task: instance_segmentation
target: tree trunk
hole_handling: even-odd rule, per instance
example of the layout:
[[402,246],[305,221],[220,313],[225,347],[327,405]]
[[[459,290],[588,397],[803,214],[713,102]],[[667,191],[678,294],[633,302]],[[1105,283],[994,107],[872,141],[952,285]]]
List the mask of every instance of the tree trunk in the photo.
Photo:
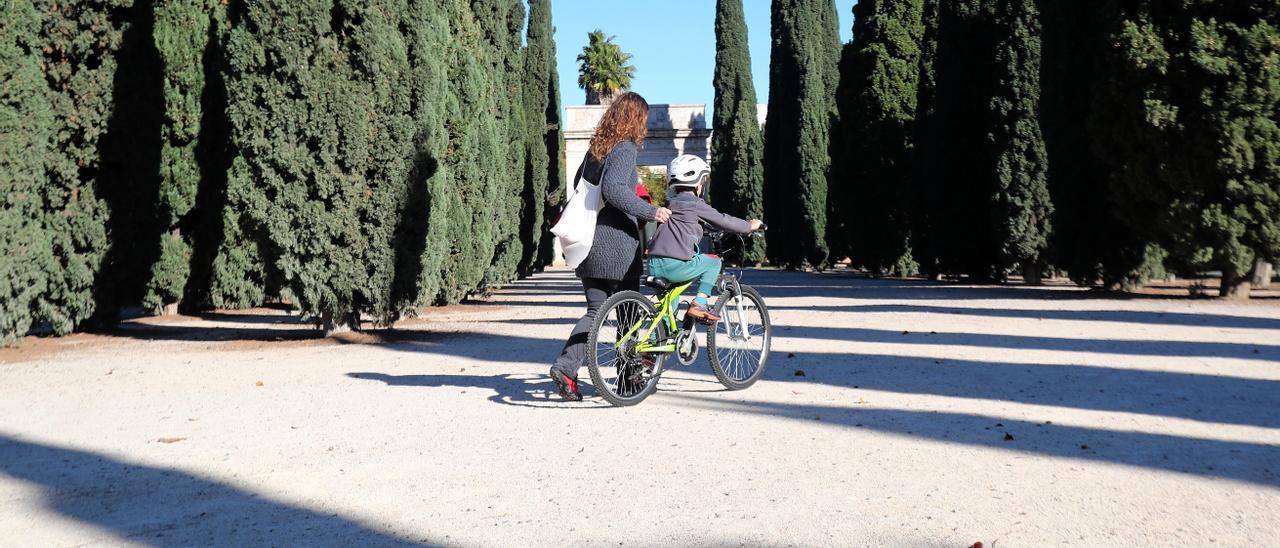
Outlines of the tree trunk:
[[1273,270],[1273,265],[1259,258],[1255,263],[1252,280],[1252,287],[1257,288],[1266,288],[1270,287]]
[[1023,271],[1024,282],[1028,285],[1037,286],[1042,285],[1042,272],[1041,268],[1038,264],[1032,263],[1024,266]]
[[326,337],[330,337],[339,334],[359,329],[358,313],[349,313],[337,314],[331,309],[327,309],[321,313],[321,326]]
[[1248,273],[1241,275],[1228,268],[1224,268],[1222,274],[1219,297],[1227,299],[1240,300],[1245,300],[1249,299],[1252,279],[1252,273]]

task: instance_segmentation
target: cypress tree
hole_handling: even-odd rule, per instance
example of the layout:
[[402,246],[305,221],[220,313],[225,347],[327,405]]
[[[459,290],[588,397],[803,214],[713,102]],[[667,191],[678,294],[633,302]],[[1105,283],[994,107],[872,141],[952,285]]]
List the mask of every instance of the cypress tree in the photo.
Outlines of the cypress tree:
[[999,246],[996,272],[1021,265],[1026,282],[1038,284],[1045,265],[1052,209],[1047,183],[1047,157],[1040,124],[1040,22],[1037,2],[1026,0],[1000,0],[994,5],[1001,32],[996,51],[998,86],[991,105],[993,111],[996,179],[994,231]]
[[46,230],[44,188],[49,178],[44,161],[52,154],[54,119],[47,86],[41,71],[40,34],[42,26],[41,13],[30,1],[9,2],[5,17],[0,19],[0,80],[5,83],[0,89],[0,134],[5,136],[0,142],[0,345],[12,344],[29,330],[33,321],[40,317],[33,306],[47,290],[49,277],[55,274],[56,264],[50,236]]
[[451,129],[446,126],[447,115],[458,108],[450,78],[448,50],[453,47],[448,14],[453,4],[427,0],[410,0],[405,15],[407,55],[410,67],[407,83],[412,91],[411,107],[415,132],[408,152],[411,160],[406,179],[406,201],[395,234],[397,262],[394,290],[394,301],[397,311],[411,313],[419,307],[439,303],[442,297],[444,260],[450,249],[450,211],[457,193],[446,157],[449,153]]
[[40,159],[46,173],[38,188],[40,206],[34,222],[43,227],[53,259],[47,266],[44,291],[32,300],[33,321],[46,323],[56,335],[67,334],[95,311],[94,285],[109,245],[106,227],[109,211],[96,189],[103,163],[100,152],[101,136],[106,132],[114,103],[117,62],[115,55],[121,45],[131,3],[126,0],[70,3],[39,1],[31,3],[41,18],[38,32],[23,49],[36,56],[43,78],[43,100],[32,99],[33,115],[43,116],[41,103],[47,101],[50,111],[50,153]]
[[383,320],[393,315],[391,291],[395,260],[392,242],[402,204],[413,126],[409,112],[412,96],[403,81],[408,68],[397,14],[404,10],[403,1],[359,2],[313,0],[302,2],[261,2],[246,6],[239,25],[231,32],[229,48],[232,137],[239,154],[232,168],[232,201],[241,207],[270,248],[280,275],[304,312],[317,316],[329,331],[357,324],[360,312],[368,312]]
[[551,0],[529,0],[529,20],[527,28],[522,89],[527,136],[521,211],[520,238],[525,247],[518,270],[521,275],[528,275],[545,264],[541,259],[543,234],[549,229],[547,216],[548,199],[562,184],[559,163],[561,133],[559,108],[558,79],[555,63],[554,29],[551,23]]
[[514,277],[524,250],[520,234],[521,195],[523,188],[522,174],[525,162],[525,126],[521,91],[523,62],[521,42],[525,14],[521,3],[501,0],[472,0],[484,38],[482,43],[490,52],[490,69],[493,86],[490,91],[496,104],[495,117],[501,154],[493,168],[496,172],[491,180],[500,187],[495,195],[498,201],[490,206],[494,209],[495,248],[492,262],[482,283],[483,288],[493,287],[509,281]]
[[[756,96],[751,71],[747,29],[741,0],[717,0],[715,25],[716,35],[716,65],[713,79],[714,95],[711,152],[713,180],[709,194],[711,202],[725,212],[741,218],[759,218],[763,216],[763,141],[757,117]],[[750,264],[763,262],[765,258],[763,240],[751,239],[736,258]]]
[[565,144],[562,121],[560,115],[561,98],[558,73],[554,65],[554,41],[551,58],[553,62],[550,70],[548,94],[549,98],[546,117],[547,123],[545,138],[549,160],[548,168],[546,200],[541,231],[541,238],[538,248],[538,264],[543,266],[551,264],[556,260],[554,236],[549,232],[556,217],[552,212],[558,212],[562,205],[567,183]]
[[211,9],[209,37],[202,61],[205,71],[205,83],[203,91],[201,133],[196,151],[202,172],[196,207],[200,225],[192,242],[194,258],[186,298],[200,306],[219,308],[246,308],[261,305],[269,295],[280,296],[290,292],[282,286],[281,276],[274,267],[270,250],[260,231],[252,230],[253,222],[243,204],[233,200],[252,181],[243,177],[231,177],[232,167],[240,156],[232,133],[231,106],[227,79],[234,71],[227,59],[231,28],[241,24],[243,19],[241,10],[228,11],[225,6],[215,5]]
[[1030,282],[1036,282],[1043,264],[1051,210],[1045,178],[1046,160],[1039,124],[1039,21],[1035,3],[1009,0],[962,0],[940,4],[936,74],[936,127],[941,166],[922,191],[937,193],[929,214],[930,233],[938,254],[939,269],[968,275],[979,280],[1003,280],[1010,267],[1022,266]]
[[773,262],[792,268],[808,265],[821,267],[827,260],[826,225],[828,181],[830,169],[830,133],[834,116],[840,46],[837,18],[832,0],[774,0],[772,7],[769,112],[765,132],[764,171],[764,212],[772,227],[768,234],[768,255]]
[[[1046,149],[1050,160],[1047,175],[1054,208],[1051,254],[1054,265],[1065,270],[1072,280],[1081,285],[1091,285],[1099,281],[1111,288],[1133,285],[1141,281],[1140,270],[1148,244],[1116,216],[1110,184],[1111,169],[1096,151],[1096,142],[1088,121],[1095,116],[1095,100],[1107,78],[1107,56],[1112,35],[1117,29],[1113,3],[1078,3],[1046,2],[1041,4],[1042,38],[1042,119]],[[1097,120],[1105,126],[1111,120]]]
[[842,178],[832,184],[832,195],[846,198],[833,203],[832,215],[842,217],[854,264],[878,273],[909,275],[916,271],[909,249],[909,208],[914,122],[917,107],[920,72],[920,45],[923,35],[922,0],[891,1],[861,0],[854,7],[854,35],[848,58],[843,62],[840,95],[841,145],[837,150]]
[[113,101],[105,132],[99,139],[100,167],[96,184],[99,196],[108,207],[107,230],[110,243],[94,286],[96,326],[110,325],[118,320],[120,307],[136,305],[143,297],[150,268],[157,258],[158,233],[163,229],[157,218],[156,203],[161,184],[161,128],[164,116],[162,67],[154,38],[154,6],[152,0],[134,0],[131,6],[120,14],[125,20],[120,46],[115,56],[117,66],[112,85],[114,96],[121,99]]
[[182,301],[191,271],[194,231],[204,227],[194,210],[204,171],[198,150],[202,144],[208,146],[206,139],[223,135],[205,135],[202,124],[206,118],[202,109],[206,82],[206,51],[216,39],[212,32],[212,10],[222,8],[221,3],[208,0],[171,0],[155,6],[155,45],[163,62],[164,122],[160,154],[161,178],[155,215],[162,233],[159,238],[159,256],[152,265],[143,302],[144,307],[156,314]]
[[920,48],[919,77],[917,87],[917,105],[912,139],[914,144],[914,165],[912,169],[912,185],[915,195],[907,204],[909,211],[912,255],[922,272],[934,278],[940,275],[938,243],[939,239],[934,227],[933,212],[941,208],[937,185],[939,175],[936,168],[942,152],[940,129],[937,124],[936,98],[937,78],[936,73],[940,0],[922,0],[922,36]]
[[496,178],[495,164],[505,157],[505,142],[498,118],[476,114],[497,112],[498,106],[494,91],[498,86],[490,64],[495,52],[484,43],[483,34],[472,7],[462,0],[450,0],[447,4],[452,39],[446,62],[456,104],[446,113],[446,127],[450,127],[449,153],[443,158],[453,180],[450,190],[440,197],[448,203],[445,209],[448,250],[443,263],[440,302],[456,302],[481,287],[487,270],[492,263],[500,233],[495,212],[498,196],[506,188]]
[[1280,1],[1235,3],[1183,0],[1170,3],[1121,3],[1122,26],[1113,40],[1112,68],[1101,96],[1100,112],[1094,123],[1095,133],[1107,147],[1102,150],[1115,174],[1111,184],[1120,217],[1135,231],[1160,243],[1170,254],[1168,261],[1180,270],[1215,269],[1222,271],[1222,296],[1247,296],[1254,258],[1275,260],[1280,254],[1280,151],[1275,146],[1280,136]]

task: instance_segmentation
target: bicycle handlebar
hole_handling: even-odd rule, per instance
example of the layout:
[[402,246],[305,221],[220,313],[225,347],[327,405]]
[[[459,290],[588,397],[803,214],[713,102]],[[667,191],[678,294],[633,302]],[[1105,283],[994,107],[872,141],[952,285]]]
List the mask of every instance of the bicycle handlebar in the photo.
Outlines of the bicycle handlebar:
[[718,252],[722,254],[728,251],[722,244],[722,240],[727,236],[736,236],[739,240],[739,247],[745,246],[744,236],[755,238],[762,238],[769,225],[762,223],[758,229],[745,234],[725,231],[703,223],[704,231],[705,235],[712,241],[713,246]]

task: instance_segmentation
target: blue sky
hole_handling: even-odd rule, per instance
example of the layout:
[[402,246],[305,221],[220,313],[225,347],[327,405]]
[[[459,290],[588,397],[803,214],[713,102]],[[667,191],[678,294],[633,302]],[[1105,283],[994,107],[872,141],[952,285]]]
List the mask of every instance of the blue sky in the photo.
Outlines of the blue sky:
[[[557,61],[563,105],[582,105],[586,97],[577,84],[577,56],[587,41],[587,33],[598,28],[615,37],[615,42],[633,56],[632,63],[636,68],[633,89],[652,103],[706,103],[709,111],[714,95],[712,85],[715,51],[714,18],[715,0],[552,0],[552,16],[556,31]],[[758,102],[767,102],[768,80],[770,0],[743,0],[749,35],[753,74]],[[836,0],[842,40],[847,42],[851,36],[853,0]]]

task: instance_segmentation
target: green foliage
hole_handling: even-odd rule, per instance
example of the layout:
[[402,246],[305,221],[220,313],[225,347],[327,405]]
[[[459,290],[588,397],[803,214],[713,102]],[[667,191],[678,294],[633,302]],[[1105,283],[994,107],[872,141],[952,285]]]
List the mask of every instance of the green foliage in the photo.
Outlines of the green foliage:
[[546,250],[542,241],[549,228],[548,201],[562,184],[562,171],[559,163],[561,135],[558,78],[555,60],[554,30],[551,24],[551,0],[530,0],[524,63],[522,93],[527,134],[525,140],[526,148],[520,229],[520,239],[524,243],[523,254],[518,269],[519,274],[527,276],[547,263],[542,256]]
[[448,52],[452,45],[448,11],[453,5],[426,0],[412,0],[405,14],[407,56],[410,66],[408,83],[414,91],[411,108],[415,130],[410,151],[410,169],[407,175],[407,201],[396,230],[397,269],[394,285],[393,302],[398,310],[411,312],[418,307],[438,303],[445,281],[442,277],[443,265],[450,246],[450,208],[454,207],[452,198],[459,190],[454,187],[451,171],[443,160],[450,149],[451,128],[446,126],[446,115],[458,108],[450,81]]
[[[191,270],[193,233],[198,230],[209,230],[209,226],[194,212],[203,177],[211,170],[202,165],[207,147],[200,147],[203,139],[224,137],[216,132],[203,133],[206,72],[222,67],[206,67],[207,50],[217,47],[215,12],[221,16],[222,4],[214,0],[171,0],[158,3],[154,11],[155,23],[154,40],[163,68],[164,118],[161,130],[160,180],[155,213],[157,224],[163,230],[158,239],[159,255],[152,267],[143,300],[145,308],[158,314],[165,305],[182,302]],[[211,173],[221,182],[225,174]]]
[[1114,38],[1110,73],[1100,97],[1093,128],[1113,174],[1112,187],[1119,217],[1137,233],[1159,243],[1170,252],[1170,263],[1183,269],[1214,268],[1223,271],[1223,293],[1230,294],[1252,267],[1255,257],[1273,260],[1280,256],[1280,107],[1280,1],[1226,3],[1201,0],[1182,0],[1165,4],[1121,3],[1121,28]]
[[666,174],[644,166],[637,166],[638,182],[645,188],[649,194],[653,204],[658,205],[666,204],[667,196],[667,179]]
[[578,55],[579,73],[578,86],[586,91],[586,104],[592,105],[611,102],[611,98],[630,89],[631,81],[634,77],[635,67],[629,64],[632,55],[625,52],[614,41],[614,35],[606,36],[600,29],[588,33],[588,45],[583,48],[582,53]]
[[920,48],[924,32],[922,0],[897,1],[861,0],[854,7],[854,37],[841,64],[841,79],[838,97],[840,112],[837,146],[833,147],[833,160],[837,163],[831,189],[831,241],[848,243],[848,248],[835,250],[837,254],[848,254],[855,265],[877,273],[913,274],[902,269],[913,264],[909,252],[911,182],[913,174],[913,132],[917,107],[921,57]]
[[[1092,285],[1100,280],[1108,287],[1130,286],[1141,281],[1139,270],[1147,253],[1147,245],[1116,215],[1110,184],[1111,170],[1099,154],[1088,120],[1094,115],[1095,99],[1107,79],[1107,57],[1112,35],[1117,30],[1115,8],[1105,2],[1085,3],[1043,2],[1041,6],[1042,36],[1042,98],[1041,119],[1049,161],[1047,176],[1054,209],[1051,252],[1053,264],[1065,270],[1073,281],[1082,285]],[[1114,119],[1092,121],[1101,127],[1107,127]]]
[[545,212],[562,180],[563,159],[549,2],[534,1],[528,57],[519,40],[526,16],[521,4],[496,0],[321,0],[224,3],[218,0],[107,1],[72,3],[15,0],[0,23],[0,132],[1,231],[0,343],[9,343],[38,323],[64,334],[95,313],[109,322],[119,306],[140,302],[155,312],[179,301],[188,307],[245,307],[277,294],[334,327],[355,322],[362,313],[386,323],[422,305],[451,302],[544,264]]
[[920,237],[929,241],[925,248],[937,255],[922,257],[928,269],[952,273],[963,273],[980,280],[1002,280],[1014,265],[1038,270],[1047,241],[1051,210],[1045,178],[1046,155],[1039,127],[1039,21],[1035,3],[1009,0],[963,0],[940,3],[935,77],[936,119],[932,121],[929,150],[937,154],[938,168],[919,183],[920,193],[929,196],[926,202],[927,229]]
[[453,33],[452,46],[446,61],[457,104],[447,112],[446,125],[450,130],[450,140],[444,162],[453,179],[449,192],[442,196],[448,203],[446,215],[448,251],[443,263],[441,301],[457,302],[482,284],[486,270],[492,261],[499,232],[494,207],[505,188],[498,180],[494,164],[503,157],[505,144],[498,120],[491,116],[476,116],[475,113],[497,112],[497,101],[493,93],[498,77],[490,68],[494,52],[485,46],[473,12],[464,2],[454,0],[449,14],[450,28]]
[[163,227],[156,219],[157,192],[160,187],[161,129],[164,108],[161,62],[154,43],[154,9],[152,0],[135,0],[132,6],[120,13],[124,22],[120,45],[114,56],[117,66],[112,84],[113,95],[121,99],[112,102],[106,127],[98,142],[100,165],[95,184],[99,198],[107,205],[108,215],[106,227],[110,242],[93,290],[95,301],[95,325],[104,326],[118,321],[120,307],[135,305],[143,296],[149,267],[155,260]]
[[494,287],[510,281],[516,276],[518,265],[524,253],[524,246],[520,232],[520,217],[522,208],[523,174],[526,158],[525,142],[527,138],[522,97],[524,58],[521,42],[525,13],[521,3],[502,0],[472,0],[485,38],[487,48],[494,53],[488,70],[495,81],[489,93],[497,104],[496,110],[498,138],[501,142],[499,156],[490,168],[496,172],[492,183],[500,186],[495,196],[493,223],[496,233],[493,261],[481,282],[484,288]]
[[182,296],[181,292],[190,273],[191,248],[179,234],[172,234],[160,239],[160,251],[159,258],[151,267],[151,278],[147,292],[142,301],[144,308],[156,314],[161,314],[165,306],[179,302]]
[[[716,182],[708,190],[711,203],[725,213],[747,219],[763,217],[763,139],[757,119],[757,101],[751,71],[747,29],[743,13],[742,0],[716,0],[716,63],[713,85],[715,92],[713,112],[711,148],[712,172]],[[751,238],[737,259],[751,263],[764,262],[765,254],[763,239]]]
[[232,165],[230,201],[244,213],[269,249],[277,270],[303,310],[337,326],[351,321],[363,311],[385,320],[393,315],[390,296],[395,262],[392,241],[404,195],[403,184],[409,169],[406,147],[412,142],[411,91],[403,82],[408,68],[398,17],[405,9],[404,2],[357,2],[310,0],[301,2],[258,2],[245,6],[242,20],[232,29],[228,47],[230,75],[228,79],[232,140],[240,154]]
[[8,2],[5,17],[0,19],[0,82],[0,134],[5,137],[0,139],[0,345],[11,344],[41,318],[33,306],[46,291],[49,277],[57,274],[51,239],[46,227],[46,206],[42,190],[49,178],[44,162],[52,152],[54,117],[41,67],[40,47],[41,15],[32,1]]
[[[31,130],[25,138],[35,147],[23,155],[48,151],[44,156],[21,160],[7,158],[4,163],[24,167],[13,176],[5,175],[9,185],[21,185],[28,190],[20,196],[6,197],[6,211],[14,204],[27,212],[24,220],[13,224],[37,240],[25,244],[18,242],[19,253],[32,258],[31,264],[13,269],[24,273],[19,277],[45,283],[38,295],[26,291],[22,298],[29,297],[30,319],[22,318],[17,306],[5,305],[4,310],[15,310],[15,318],[0,321],[5,329],[44,322],[56,334],[66,334],[95,312],[95,280],[109,245],[106,227],[109,212],[97,189],[102,163],[99,146],[112,112],[117,63],[114,54],[121,45],[129,1],[107,1],[66,3],[35,1],[10,3],[17,20],[6,24],[5,47],[16,42],[18,48],[8,50],[16,65],[5,64],[4,71],[14,71],[16,79],[10,91],[18,103],[6,103],[4,109],[13,109],[20,116],[11,122]],[[41,268],[40,275],[26,268]],[[6,34],[13,28],[15,41]],[[22,334],[20,329],[5,336]]]
[[764,173],[764,211],[771,228],[768,234],[768,256],[775,263],[793,268],[809,265],[821,266],[827,261],[826,226],[828,180],[830,168],[830,131],[836,114],[835,101],[840,50],[837,15],[832,0],[775,0],[772,5],[772,43],[770,69],[769,120],[765,128]]
[[995,271],[996,277],[1003,270],[1019,265],[1026,271],[1040,271],[1046,259],[1043,255],[1047,247],[1052,209],[1047,184],[1047,157],[1040,125],[1040,23],[1037,2],[1025,0],[1000,0],[995,5],[996,22],[1001,33],[996,48],[997,85],[990,104],[993,124],[991,134],[994,140],[996,187],[994,197],[994,240],[999,246]]

